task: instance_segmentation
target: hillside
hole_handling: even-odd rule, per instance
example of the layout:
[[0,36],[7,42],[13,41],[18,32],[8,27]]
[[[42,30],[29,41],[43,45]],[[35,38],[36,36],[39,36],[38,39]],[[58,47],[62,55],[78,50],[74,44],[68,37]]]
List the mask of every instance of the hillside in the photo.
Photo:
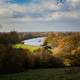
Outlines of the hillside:
[[[39,46],[27,45],[22,43],[23,40],[26,39],[31,39],[35,38],[35,35],[31,33],[32,34],[24,37],[24,35],[19,35],[22,33],[13,32],[9,32],[11,33],[1,33],[0,36],[0,73],[12,73],[25,71],[29,69],[33,69],[46,68],[53,68],[57,67],[55,68],[66,67],[73,67],[78,66],[79,68],[80,64],[80,32],[50,32],[45,33],[44,32],[45,36],[43,36],[43,32],[42,34],[39,34],[42,35],[42,37],[46,37],[45,42],[44,40],[43,45]],[[38,33],[37,39],[39,36],[39,35]]]
[[46,69],[42,69],[28,70],[27,72],[23,72],[14,74],[0,75],[0,80],[80,80],[80,69],[75,67],[76,68],[60,68]]

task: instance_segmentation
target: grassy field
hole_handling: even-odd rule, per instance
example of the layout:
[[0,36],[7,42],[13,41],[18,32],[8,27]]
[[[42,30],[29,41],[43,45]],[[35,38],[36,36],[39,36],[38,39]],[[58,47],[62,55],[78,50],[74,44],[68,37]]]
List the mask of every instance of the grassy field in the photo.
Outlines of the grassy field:
[[34,51],[39,49],[41,47],[39,46],[34,46],[26,44],[27,45],[23,44],[17,44],[12,47],[17,48],[27,49],[31,52],[35,52]]
[[18,73],[14,74],[0,75],[0,80],[80,80],[80,69],[78,68],[70,68],[72,69],[68,68],[64,69],[66,68],[55,68],[57,69],[54,68],[52,69],[39,69],[29,70],[26,72]]

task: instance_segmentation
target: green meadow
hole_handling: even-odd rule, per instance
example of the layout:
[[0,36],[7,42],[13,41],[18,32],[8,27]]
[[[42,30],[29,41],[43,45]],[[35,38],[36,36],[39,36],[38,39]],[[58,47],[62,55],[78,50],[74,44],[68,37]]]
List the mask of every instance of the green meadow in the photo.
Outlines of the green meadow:
[[30,51],[31,52],[33,52],[39,49],[40,48],[42,48],[40,46],[36,46],[25,44],[17,44],[12,46],[15,48],[20,49],[21,48],[22,49],[26,49]]
[[25,72],[18,73],[14,74],[0,75],[0,80],[80,80],[80,69],[78,68],[54,68],[52,69],[39,69],[29,70]]

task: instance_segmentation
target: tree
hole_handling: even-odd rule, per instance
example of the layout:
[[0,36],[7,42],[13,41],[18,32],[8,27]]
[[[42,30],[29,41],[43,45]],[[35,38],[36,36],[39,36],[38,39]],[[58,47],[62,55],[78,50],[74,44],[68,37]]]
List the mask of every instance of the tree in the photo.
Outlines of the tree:
[[[2,45],[1,47],[0,45],[0,73],[8,73],[19,72],[23,71],[27,69],[27,66],[24,66],[28,64],[27,63],[26,57],[27,55],[25,57],[25,54],[23,50],[21,49],[16,49],[11,47],[13,46],[9,45],[5,46],[6,45]],[[27,54],[27,53],[26,52],[26,54]]]
[[5,45],[18,43],[20,42],[19,37],[17,32],[13,31],[14,32],[5,33],[1,34],[0,37],[0,44],[7,44]]
[[72,51],[71,54],[66,55],[65,58],[68,59],[71,66],[80,66],[80,47],[76,48],[78,49]]

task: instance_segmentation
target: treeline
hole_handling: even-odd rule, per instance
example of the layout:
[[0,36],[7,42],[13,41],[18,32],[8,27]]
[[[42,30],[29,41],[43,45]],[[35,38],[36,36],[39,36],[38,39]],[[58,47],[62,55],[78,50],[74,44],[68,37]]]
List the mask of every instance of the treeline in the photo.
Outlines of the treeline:
[[0,33],[0,44],[5,44],[6,45],[19,43],[20,41],[20,40],[19,36],[17,32],[13,31],[13,32],[4,33]]
[[30,33],[26,32],[19,32],[21,33],[14,31],[10,32],[2,32],[4,33],[0,32],[0,44],[15,44],[19,43],[24,40],[34,38],[39,37],[43,35],[45,34],[43,33],[39,35],[39,32],[38,34],[36,33],[32,33],[28,32]]
[[38,50],[33,53],[29,52],[29,50],[25,49],[27,50],[20,49],[16,49],[14,48],[10,45],[6,45],[0,44],[0,73],[11,73],[25,71],[29,69],[45,68],[62,67],[64,66],[62,62],[62,59],[57,58],[53,56],[51,55],[53,54],[51,54],[44,48]]
[[45,42],[47,42],[47,45],[51,46],[52,48],[53,55],[58,58],[59,58],[63,59],[63,63],[67,66],[80,66],[80,32],[56,32],[52,33],[49,33],[47,38]]
[[23,38],[22,36],[22,39],[19,35],[19,33],[15,32],[12,32],[8,33],[0,34],[0,73],[11,73],[25,71],[29,69],[46,68],[53,68],[53,67],[55,68],[69,66],[80,66],[80,34],[79,32],[73,33],[60,33],[62,32],[58,33],[56,32],[54,33],[48,33],[47,37],[44,43],[41,48],[37,50],[32,53],[29,50],[25,49],[19,49],[13,48],[13,45],[19,43],[20,43]]
[[59,67],[63,66],[62,61],[62,60],[51,55],[47,48],[44,47],[35,51],[32,53],[28,50],[26,49],[17,49],[12,46],[15,44],[16,44],[20,43],[23,38],[24,40],[23,35],[21,38],[19,34],[20,33],[18,33],[14,31],[13,32],[7,33],[0,33],[0,73],[11,73],[25,71],[29,69],[44,68],[55,67]]

